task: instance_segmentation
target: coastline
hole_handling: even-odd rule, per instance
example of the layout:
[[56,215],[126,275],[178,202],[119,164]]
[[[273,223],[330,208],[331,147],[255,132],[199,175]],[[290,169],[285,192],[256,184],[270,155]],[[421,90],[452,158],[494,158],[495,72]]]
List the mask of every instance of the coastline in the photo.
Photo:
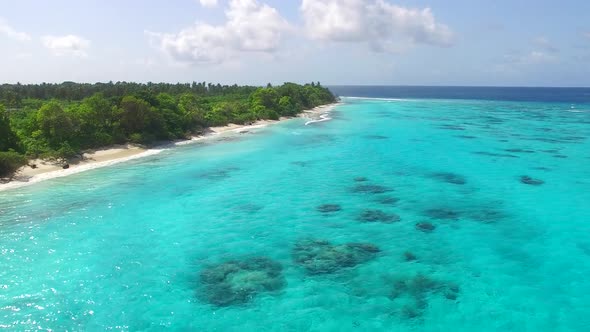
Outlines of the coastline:
[[169,142],[149,148],[129,144],[121,145],[115,145],[105,148],[83,152],[83,158],[69,161],[69,168],[65,169],[53,162],[41,160],[30,160],[38,167],[32,168],[28,165],[20,168],[11,180],[0,184],[0,192],[30,185],[47,180],[71,175],[98,168],[106,167],[127,161],[152,156],[172,147],[185,145],[225,135],[234,135],[247,130],[252,130],[261,128],[284,121],[296,118],[303,118],[310,119],[304,125],[330,120],[328,114],[341,102],[316,107],[310,110],[304,110],[295,117],[284,117],[277,120],[260,120],[248,125],[229,124],[225,126],[213,127],[208,128],[208,132],[203,135],[191,137],[190,139]]

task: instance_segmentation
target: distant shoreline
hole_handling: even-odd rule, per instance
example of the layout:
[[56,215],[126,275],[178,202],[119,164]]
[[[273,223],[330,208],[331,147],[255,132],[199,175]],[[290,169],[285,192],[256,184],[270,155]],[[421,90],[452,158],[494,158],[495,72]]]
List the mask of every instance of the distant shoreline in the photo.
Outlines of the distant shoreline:
[[36,168],[25,166],[21,167],[10,181],[0,184],[0,192],[7,190],[19,188],[51,179],[63,177],[99,168],[110,166],[131,160],[139,159],[157,154],[171,147],[185,145],[200,141],[217,137],[221,135],[235,135],[243,131],[261,128],[287,120],[298,118],[309,118],[305,125],[330,120],[325,116],[341,103],[337,102],[316,107],[310,110],[303,111],[295,117],[284,117],[277,120],[260,120],[248,125],[242,125],[230,124],[225,126],[213,127],[208,128],[208,132],[204,135],[194,136],[188,140],[171,141],[149,148],[129,144],[123,145],[114,145],[107,148],[88,151],[83,154],[83,159],[70,161],[68,169],[63,169],[61,165],[54,162],[39,160],[33,160],[30,164],[34,163]]

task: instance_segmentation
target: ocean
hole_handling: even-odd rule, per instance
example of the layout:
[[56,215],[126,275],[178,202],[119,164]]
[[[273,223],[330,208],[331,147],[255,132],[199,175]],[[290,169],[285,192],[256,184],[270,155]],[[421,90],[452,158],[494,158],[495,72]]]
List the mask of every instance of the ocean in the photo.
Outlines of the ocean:
[[157,331],[162,330],[197,331],[590,331],[590,144],[590,89],[390,87],[331,87],[343,102],[326,116],[330,121],[312,122],[299,118],[259,129],[164,150],[155,155],[7,191],[0,192],[0,327],[8,330],[97,331]]

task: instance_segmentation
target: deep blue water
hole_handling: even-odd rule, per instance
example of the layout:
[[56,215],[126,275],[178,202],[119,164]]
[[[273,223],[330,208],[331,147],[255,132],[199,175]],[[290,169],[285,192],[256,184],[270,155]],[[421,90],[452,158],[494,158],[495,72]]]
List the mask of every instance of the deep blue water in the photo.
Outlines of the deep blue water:
[[348,96],[378,98],[447,99],[495,100],[496,101],[519,101],[542,102],[585,103],[590,103],[590,88],[556,88],[534,87],[455,87],[425,86],[330,86],[330,89],[336,94],[340,96]]
[[559,102],[497,100],[433,98],[387,94],[382,91],[372,95],[405,99],[347,99],[330,114],[333,120],[305,125],[306,119],[296,119],[242,134],[166,150],[157,155],[0,193],[0,327],[16,331],[29,330],[224,331],[590,331],[590,159],[590,105],[575,91]]

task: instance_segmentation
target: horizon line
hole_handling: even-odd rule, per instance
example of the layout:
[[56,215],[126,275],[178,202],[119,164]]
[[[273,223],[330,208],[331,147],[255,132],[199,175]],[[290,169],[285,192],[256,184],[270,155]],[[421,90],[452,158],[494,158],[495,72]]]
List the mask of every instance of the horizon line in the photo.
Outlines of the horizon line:
[[[574,89],[590,89],[590,86],[559,86],[537,85],[453,85],[431,84],[320,84],[326,87],[385,87],[436,88],[519,88]],[[260,87],[270,84],[274,86],[287,83],[306,84],[320,82],[322,81],[313,81],[301,83],[294,81],[285,81],[281,83],[248,84],[212,82],[202,81],[176,81],[178,82],[162,81],[157,82],[149,81],[124,81],[126,80],[110,81],[82,82],[65,80],[61,82],[49,82],[23,83],[19,82],[13,83],[4,82],[0,83],[0,86],[5,85],[23,85],[60,84],[70,83],[77,84],[88,84],[92,85],[97,84],[121,83],[150,84],[180,84],[205,83],[217,85],[217,84],[230,86],[233,85],[243,86]]]

